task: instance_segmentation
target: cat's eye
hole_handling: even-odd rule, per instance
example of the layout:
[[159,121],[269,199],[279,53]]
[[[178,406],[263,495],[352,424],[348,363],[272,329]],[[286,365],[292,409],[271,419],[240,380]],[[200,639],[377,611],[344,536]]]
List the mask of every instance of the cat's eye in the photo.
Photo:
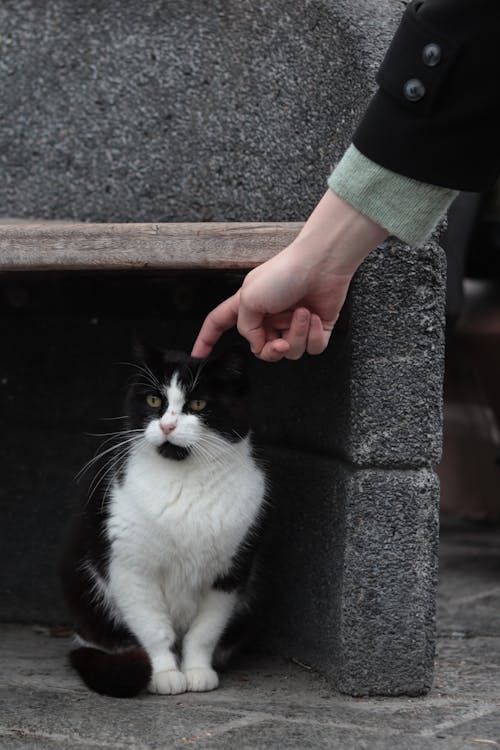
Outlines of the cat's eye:
[[148,394],[146,398],[146,401],[149,407],[156,409],[160,407],[162,403],[162,401],[160,397],[154,394]]
[[200,399],[194,399],[189,402],[189,408],[193,411],[197,411],[197,412],[201,411],[205,408],[207,404],[206,400]]

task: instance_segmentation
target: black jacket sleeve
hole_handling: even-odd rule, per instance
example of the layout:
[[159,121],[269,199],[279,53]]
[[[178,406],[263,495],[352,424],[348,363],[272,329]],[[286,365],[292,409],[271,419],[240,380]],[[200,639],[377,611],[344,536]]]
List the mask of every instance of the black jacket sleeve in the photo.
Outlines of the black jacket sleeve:
[[408,6],[377,75],[379,87],[353,137],[353,144],[369,159],[397,173],[425,182],[454,189],[480,192],[492,185],[500,172],[500,0],[413,0]]

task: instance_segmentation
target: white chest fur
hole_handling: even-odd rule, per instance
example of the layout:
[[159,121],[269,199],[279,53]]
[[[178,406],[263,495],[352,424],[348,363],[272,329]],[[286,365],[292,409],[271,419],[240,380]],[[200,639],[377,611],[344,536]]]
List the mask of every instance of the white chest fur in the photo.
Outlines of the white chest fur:
[[115,590],[114,579],[123,581],[123,569],[127,570],[131,576],[144,578],[144,585],[160,587],[168,610],[173,620],[183,627],[193,615],[199,598],[219,576],[227,572],[234,554],[258,514],[264,498],[264,477],[252,458],[249,440],[221,447],[216,460],[210,461],[192,455],[180,462],[162,457],[153,446],[143,443],[130,456],[123,484],[112,487],[108,531],[111,547],[109,578],[109,593],[116,601],[123,593]]

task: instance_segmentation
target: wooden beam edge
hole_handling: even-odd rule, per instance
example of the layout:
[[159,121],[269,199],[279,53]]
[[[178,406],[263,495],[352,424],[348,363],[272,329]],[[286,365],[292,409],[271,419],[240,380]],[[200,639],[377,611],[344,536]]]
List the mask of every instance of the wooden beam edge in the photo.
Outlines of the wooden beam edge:
[[19,223],[14,222],[0,225],[0,272],[30,271],[135,270],[176,270],[249,269],[267,260],[289,244],[300,231],[302,224],[295,222],[256,223],[222,222],[184,223],[155,223],[147,224],[125,223],[117,224],[53,222]]

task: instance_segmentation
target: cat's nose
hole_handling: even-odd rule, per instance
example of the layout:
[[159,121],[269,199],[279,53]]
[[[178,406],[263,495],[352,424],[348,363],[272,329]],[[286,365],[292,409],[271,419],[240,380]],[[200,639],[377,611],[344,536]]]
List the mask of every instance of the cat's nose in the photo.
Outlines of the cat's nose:
[[176,427],[176,423],[172,423],[172,422],[168,423],[164,423],[160,422],[160,427],[162,431],[165,435],[169,435]]

